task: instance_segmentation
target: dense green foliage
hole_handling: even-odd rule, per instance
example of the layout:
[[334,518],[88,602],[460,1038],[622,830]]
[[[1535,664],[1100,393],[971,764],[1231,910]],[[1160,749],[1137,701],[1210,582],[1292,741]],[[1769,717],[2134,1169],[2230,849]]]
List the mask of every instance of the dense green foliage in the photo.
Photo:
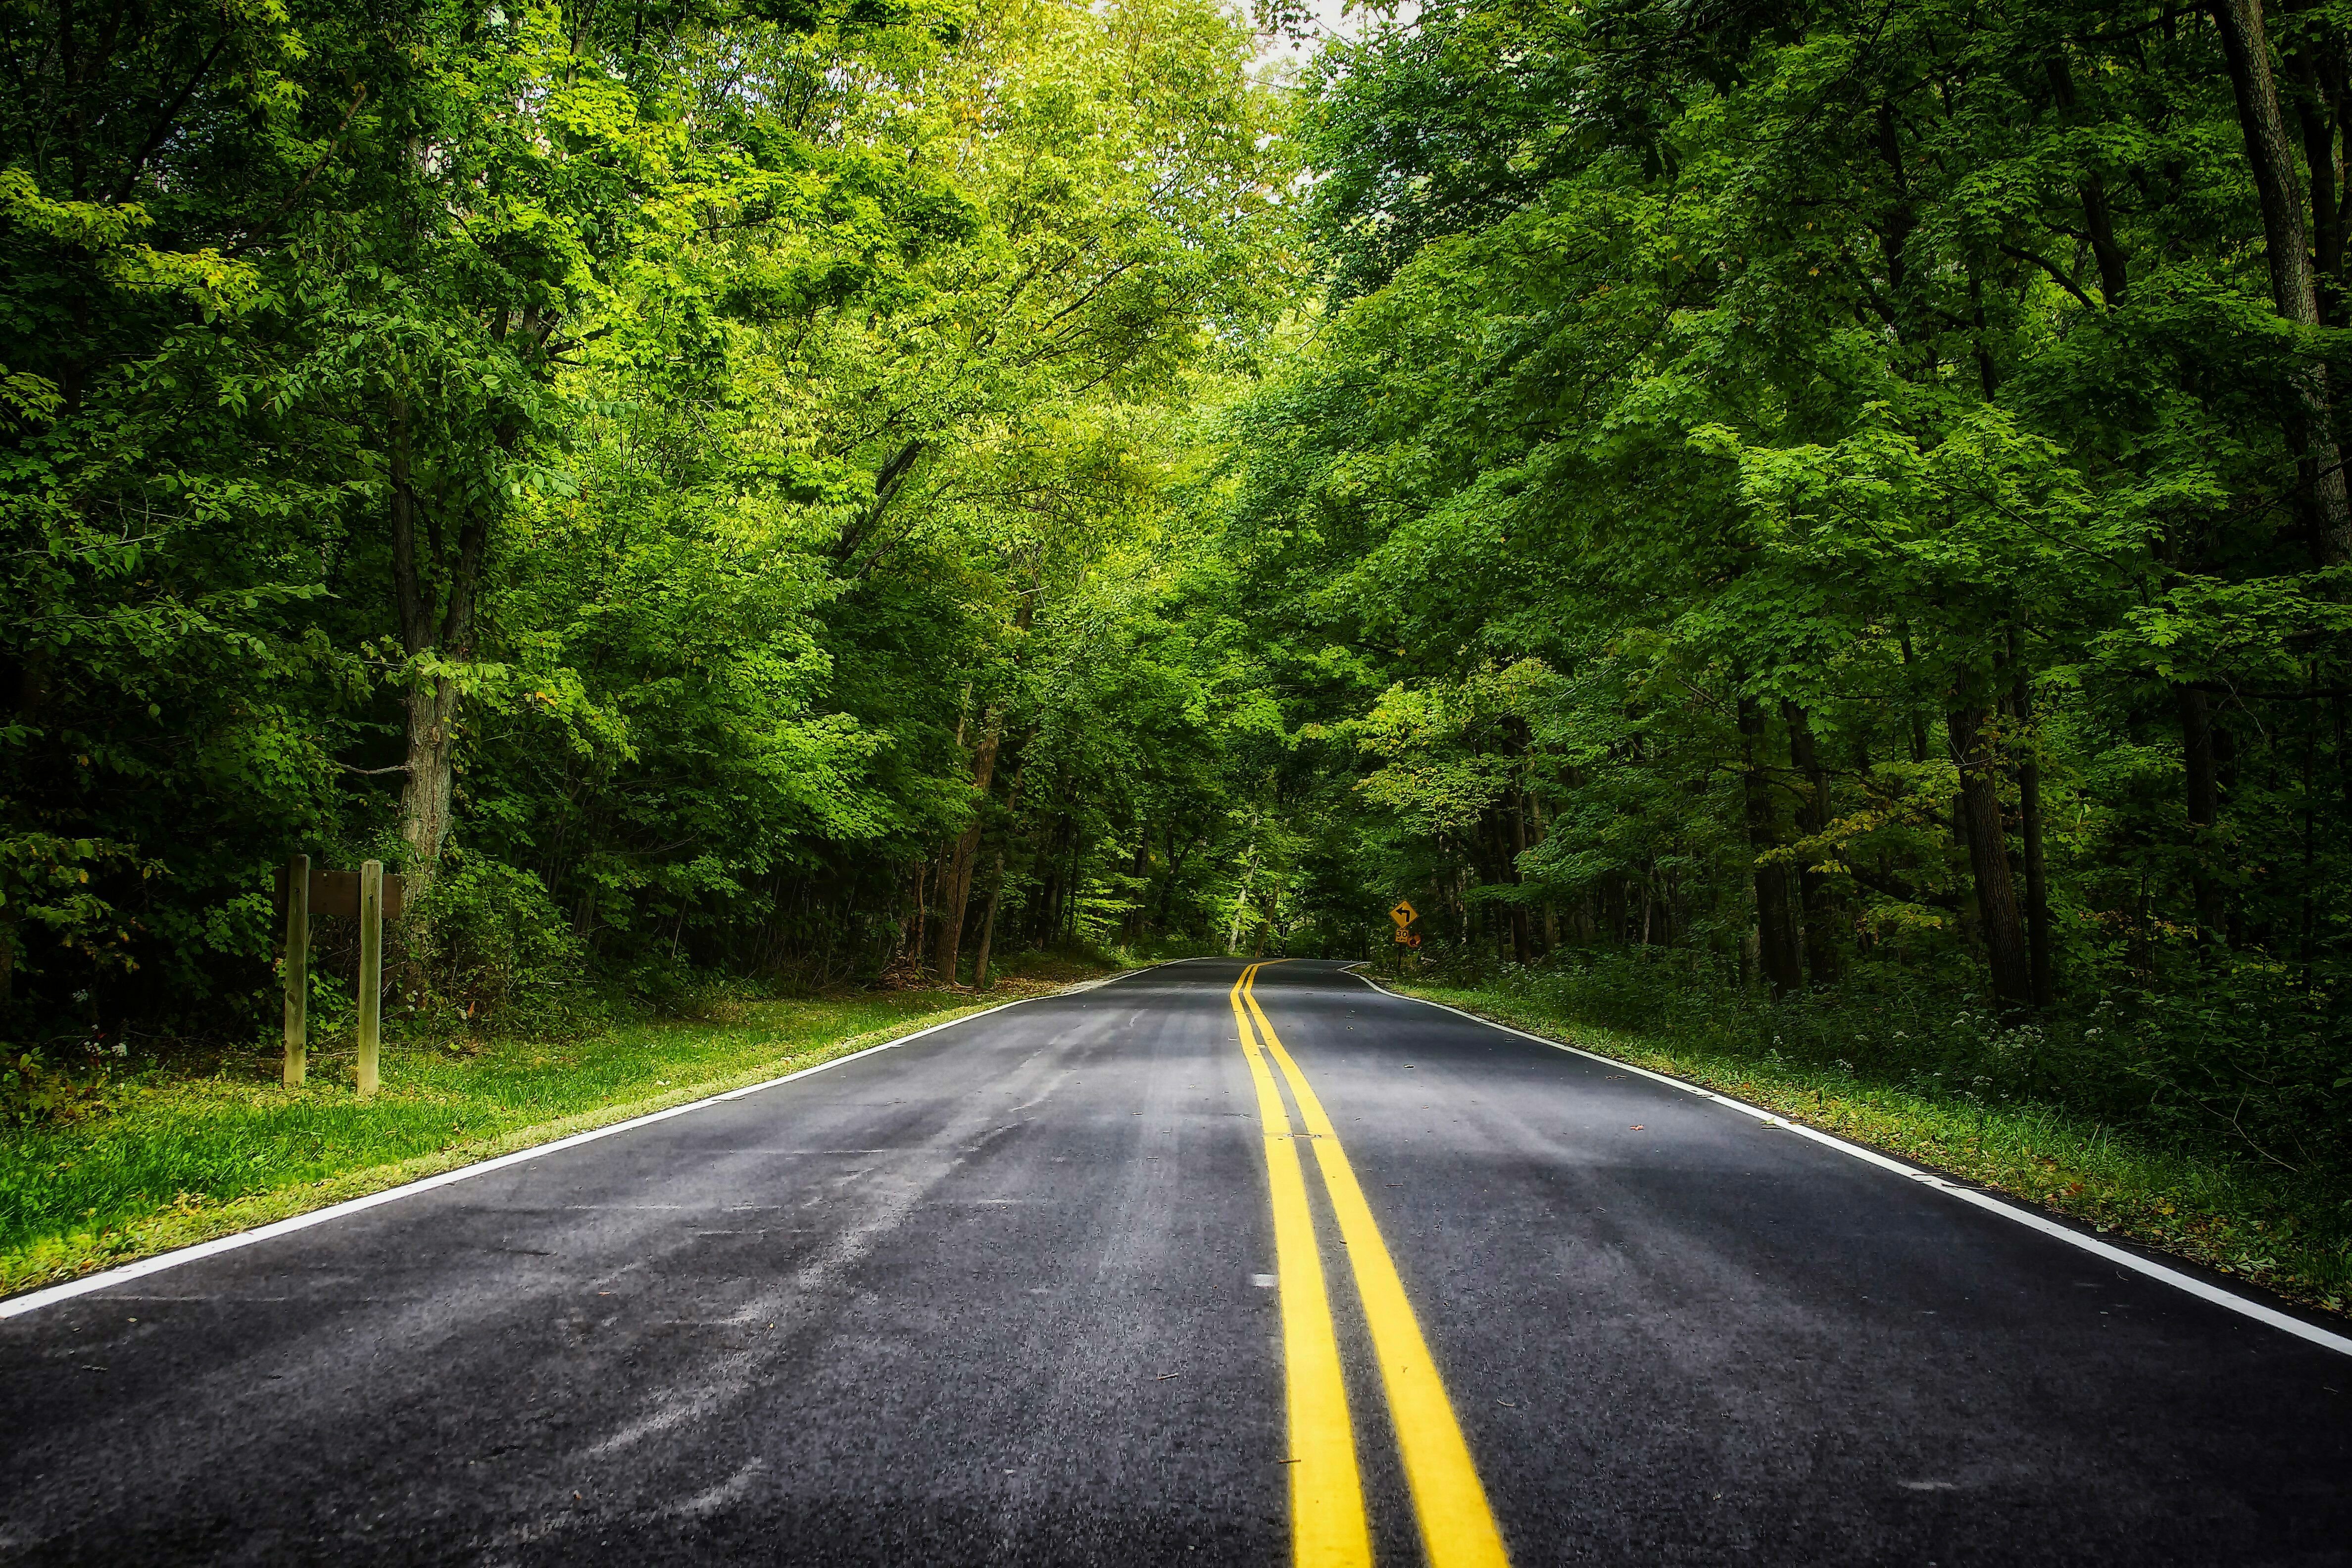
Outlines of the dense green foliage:
[[[13,68],[0,96],[0,507],[5,531],[0,749],[0,1033],[68,1054],[143,1032],[254,1034],[274,1013],[268,869],[296,851],[336,866],[377,855],[409,876],[404,999],[479,1012],[595,972],[658,992],[698,966],[824,979],[956,962],[1002,904],[1000,945],[1101,931],[1105,841],[1214,836],[1218,724],[1171,631],[1145,631],[1183,523],[1166,503],[1194,392],[1235,376],[1296,294],[1279,100],[1247,79],[1251,34],[1202,0],[913,6],[341,5],[81,7],[25,0],[0,9]],[[1156,898],[1158,923],[1211,927],[1207,861]],[[1206,822],[1160,815],[1171,778],[1206,778]]]
[[1442,963],[1539,966],[1601,1006],[1746,1008],[1790,1049],[2232,1142],[2287,1166],[2338,1165],[2352,1070],[2352,510],[2341,469],[2352,33],[2335,4],[1777,5],[1452,0],[1326,50],[1301,85],[1255,82],[1248,24],[1201,0],[880,6],[256,6],[82,17],[53,0],[8,0],[13,79],[0,92],[0,500],[8,530],[0,855],[11,1038],[257,1026],[269,1009],[268,867],[298,848],[341,864],[377,852],[427,884],[399,974],[417,1005],[492,1008],[592,973],[658,993],[700,969],[813,981],[919,971],[976,978],[991,952],[1070,937],[1272,951],[1388,952],[1383,909],[1408,895]]
[[2132,5],[1564,5],[1451,3],[1331,58],[1308,133],[1334,309],[1234,419],[1227,532],[1299,752],[1290,773],[1303,816],[1352,816],[1335,923],[1370,924],[1382,891],[1417,897],[1433,944],[1472,964],[1612,952],[1596,1005],[1770,994],[1754,1032],[1793,1051],[2210,1134],[2294,1167],[2344,1159],[2352,890],[2347,513],[2334,387],[2344,383],[2346,13],[2312,4],[2263,21],[2252,4],[2189,10]]

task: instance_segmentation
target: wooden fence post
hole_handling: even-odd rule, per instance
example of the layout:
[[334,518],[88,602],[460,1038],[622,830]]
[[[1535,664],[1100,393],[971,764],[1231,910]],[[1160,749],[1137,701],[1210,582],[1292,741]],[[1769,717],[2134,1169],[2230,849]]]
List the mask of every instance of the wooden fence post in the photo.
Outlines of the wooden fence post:
[[362,1096],[372,1095],[379,1087],[379,1049],[383,888],[382,861],[373,859],[362,862],[360,871],[360,967],[358,983],[357,1062],[357,1090]]
[[288,1089],[303,1085],[307,1063],[307,1030],[310,866],[309,857],[299,854],[289,858],[286,872],[287,921],[284,964],[284,1047],[283,1083]]

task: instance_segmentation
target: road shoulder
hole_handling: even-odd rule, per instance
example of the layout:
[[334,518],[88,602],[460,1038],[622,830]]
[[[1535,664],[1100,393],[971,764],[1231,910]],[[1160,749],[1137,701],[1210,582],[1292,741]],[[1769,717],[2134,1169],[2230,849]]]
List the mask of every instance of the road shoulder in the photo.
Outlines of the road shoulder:
[[2352,1300],[2343,1276],[2352,1261],[2322,1245],[2298,1243],[2295,1215],[2266,1186],[2251,1188],[2238,1174],[2190,1158],[2140,1150],[2032,1107],[2016,1110],[1938,1101],[1846,1075],[1685,1047],[1675,1041],[1578,1023],[1523,1000],[1476,990],[1361,977],[1392,994],[1433,1004],[1720,1095],[1943,1179],[1955,1187],[1999,1194],[2030,1219],[2149,1255],[2210,1286],[2343,1338]]
[[[648,1027],[622,1031],[606,1043],[625,1049],[661,1032],[689,1035],[699,1048],[673,1058],[649,1052],[639,1070],[625,1076],[568,1114],[515,1118],[404,1158],[313,1162],[298,1181],[280,1180],[226,1197],[186,1189],[113,1222],[36,1229],[0,1253],[0,1316],[15,1316],[64,1289],[79,1294],[131,1268],[249,1242],[327,1217],[354,1204],[379,1202],[749,1092],[1008,1006],[1084,990],[1121,977],[1111,973],[1068,984],[1038,984],[964,998],[941,992],[949,1005],[922,1008],[871,1028],[839,1028],[863,1019],[856,1008],[821,1004],[768,1004],[733,1026]],[[455,1129],[509,1084],[463,1086],[467,1065],[436,1062],[431,1079],[392,1083],[373,1101],[356,1102],[346,1089],[320,1084],[288,1094],[266,1086],[201,1086],[222,1106],[197,1105],[194,1116],[151,1115],[48,1132],[17,1132],[0,1153],[0,1179],[17,1190],[67,1174],[81,1161],[114,1163],[123,1182],[151,1180],[193,1119],[236,1159],[257,1144],[257,1165],[327,1118],[339,1124],[375,1118],[396,1133],[425,1116]],[[562,1050],[521,1043],[520,1049],[542,1052],[562,1071]],[[655,1076],[670,1058],[683,1069],[669,1082]],[[346,1150],[374,1148],[362,1130]],[[806,1016],[779,1015],[799,1005]]]

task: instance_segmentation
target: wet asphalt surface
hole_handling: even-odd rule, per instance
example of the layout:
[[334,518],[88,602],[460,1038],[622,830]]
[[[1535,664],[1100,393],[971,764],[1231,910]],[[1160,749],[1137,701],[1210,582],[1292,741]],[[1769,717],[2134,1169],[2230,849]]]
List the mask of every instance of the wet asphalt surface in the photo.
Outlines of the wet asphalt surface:
[[[805,1079],[0,1321],[0,1563],[1277,1563],[1288,1556],[1283,1378],[1262,1136],[1226,994],[1242,964],[1202,960],[997,1012]],[[1429,1338],[1517,1563],[2352,1563],[2352,1362],[1809,1141],[1625,1071],[1376,992],[1328,963],[1266,967],[1255,994],[1335,1121]],[[1326,1211],[1323,1236],[1380,1563],[1422,1557],[1362,1321]]]

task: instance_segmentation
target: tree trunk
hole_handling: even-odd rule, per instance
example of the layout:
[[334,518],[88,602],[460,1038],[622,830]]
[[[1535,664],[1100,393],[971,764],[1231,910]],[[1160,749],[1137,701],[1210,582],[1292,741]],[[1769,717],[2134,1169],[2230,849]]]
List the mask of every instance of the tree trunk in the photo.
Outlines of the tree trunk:
[[1131,904],[1123,925],[1125,938],[1130,946],[1139,943],[1144,936],[1146,913],[1149,908],[1150,860],[1149,826],[1145,824],[1138,826],[1138,840],[1130,866],[1129,878],[1136,885]]
[[[1915,764],[1925,764],[1928,753],[1926,719],[1918,706],[1914,703],[1906,706],[1912,760]],[[1897,622],[1898,640],[1902,664],[1907,669],[1916,662],[1908,624]]]
[[1742,738],[1744,797],[1749,845],[1754,856],[1753,881],[1757,907],[1759,963],[1772,994],[1778,998],[1802,990],[1803,975],[1797,930],[1791,918],[1788,869],[1783,860],[1767,858],[1781,847],[1764,766],[1766,721],[1754,698],[1744,695],[1738,701],[1738,722]]
[[[2316,837],[2311,828],[2317,825],[2312,817],[2312,792],[2319,767],[2319,703],[2315,691],[2303,707],[2303,940],[2297,944],[2303,952],[2303,988],[2312,988],[2312,936],[2319,909],[2319,888],[2315,880]],[[2311,688],[2319,684],[2319,659],[2305,663],[2305,684]]]
[[2218,944],[2226,938],[2227,903],[2214,870],[2220,790],[2209,700],[2204,691],[2185,686],[2175,688],[2181,722],[2192,891],[2200,944]]
[[[2322,322],[2294,145],[2287,130],[2273,71],[2261,0],[2215,0],[2212,8],[2220,31],[2251,170],[2263,219],[2265,244],[2275,307],[2282,317],[2301,326],[2315,327]],[[2352,558],[2352,507],[2333,431],[2331,390],[2325,364],[2312,359],[2292,373],[2300,478],[2323,560],[2332,564]]]
[[1990,711],[1969,706],[1948,715],[1949,736],[1961,781],[1956,808],[1964,824],[1980,933],[1988,952],[1994,993],[2004,1007],[2020,1009],[2032,1006],[2031,972],[2008,855],[1998,790],[1998,760],[1989,739]]
[[2321,319],[2329,325],[2341,325],[2340,287],[2345,254],[2344,221],[2337,196],[2343,183],[2343,170],[2338,150],[2336,94],[2330,90],[2333,72],[2324,68],[2317,51],[2306,47],[2285,63],[2299,86],[2295,107],[2303,142],[2305,184],[2309,195],[2309,222],[2315,268],[2315,295]]
[[[1542,905],[1542,928],[1546,954],[1556,952],[1560,946],[1559,912],[1557,903],[1548,898]],[[1528,800],[1535,824],[1534,842],[1539,845],[1549,838],[1549,819],[1539,794],[1528,792]]]
[[1001,848],[996,857],[995,866],[976,950],[973,984],[975,989],[987,990],[991,985],[990,973],[993,929],[1000,903],[1004,876],[1004,858]]
[[1003,724],[1003,711],[992,710],[987,718],[974,759],[971,789],[973,817],[954,846],[939,886],[939,924],[935,942],[934,969],[943,984],[956,983],[961,934],[985,821],[984,810],[999,748]]
[[1061,906],[1060,847],[1067,816],[1057,815],[1050,823],[1041,822],[1035,830],[1034,860],[1038,875],[1038,887],[1027,912],[1026,924],[1032,940],[1041,945],[1050,943],[1055,934]]
[[406,721],[405,773],[400,819],[401,836],[408,849],[407,887],[419,891],[430,882],[451,826],[454,791],[454,747],[457,691],[455,680],[435,678],[423,681],[405,695],[404,706]]
[[[1523,882],[1517,860],[1528,848],[1525,801],[1521,793],[1514,789],[1508,793],[1510,853],[1509,879],[1516,888]],[[1523,965],[1533,961],[1532,942],[1528,908],[1524,902],[1514,900],[1510,906],[1509,921],[1514,961]]]
[[1278,880],[1270,889],[1261,910],[1261,921],[1254,942],[1252,959],[1263,958],[1268,938],[1272,935],[1278,917],[1283,887]]
[[1622,944],[1627,930],[1625,879],[1614,870],[1601,874],[1596,900],[1598,930],[1601,941],[1612,947]]
[[[1806,969],[1814,984],[1834,983],[1843,965],[1836,938],[1836,902],[1831,878],[1817,868],[1824,858],[1824,849],[1817,844],[1801,857],[1799,871]],[[1791,760],[1803,777],[1805,795],[1799,814],[1800,825],[1808,839],[1820,839],[1829,831],[1828,780],[1818,757],[1806,710],[1793,701],[1784,700],[1781,710],[1790,736]]]
[[[462,662],[472,658],[476,596],[488,538],[487,518],[469,510],[458,531],[454,554],[445,549],[444,529],[437,519],[425,515],[423,541],[437,575],[446,580],[446,600],[429,584],[418,561],[420,508],[413,481],[409,409],[404,398],[393,399],[389,422],[390,524],[395,604],[404,651],[413,662],[435,653],[445,662]],[[399,830],[409,853],[405,872],[408,900],[413,902],[430,886],[451,825],[456,721],[459,700],[457,683],[449,677],[418,675],[405,700],[406,749]]]
[[1164,932],[1172,929],[1172,902],[1177,890],[1183,865],[1192,851],[1194,841],[1189,834],[1185,837],[1180,853],[1180,841],[1172,824],[1166,831],[1165,838],[1168,871],[1162,884],[1159,906],[1158,926]]
[[1063,935],[1074,939],[1078,935],[1076,929],[1083,887],[1082,877],[1086,843],[1081,824],[1083,819],[1075,815],[1079,803],[1073,799],[1070,856],[1065,880],[1066,914],[1059,928]]
[[1255,871],[1255,847],[1254,839],[1245,849],[1241,886],[1235,895],[1233,917],[1224,946],[1228,955],[1237,955],[1240,934],[1249,905],[1249,892]]
[[[2036,1007],[2047,1008],[2056,1004],[2053,945],[2044,853],[2044,828],[2037,745],[2031,729],[2031,692],[2021,672],[2013,688],[2012,706],[2021,731],[2016,752],[2016,774],[2020,796],[2020,825],[2026,897],[2025,915],[2032,995]],[[2013,661],[2018,644],[2012,639]]]
[[[2084,212],[2086,235],[2099,272],[2104,302],[2111,309],[2123,303],[2126,292],[2128,258],[2116,242],[2110,206],[2100,174],[2089,170],[2077,179],[2077,191]],[[2068,62],[2063,51],[2053,56],[2046,67],[2062,119],[2070,126],[2077,123],[2075,93]]]

